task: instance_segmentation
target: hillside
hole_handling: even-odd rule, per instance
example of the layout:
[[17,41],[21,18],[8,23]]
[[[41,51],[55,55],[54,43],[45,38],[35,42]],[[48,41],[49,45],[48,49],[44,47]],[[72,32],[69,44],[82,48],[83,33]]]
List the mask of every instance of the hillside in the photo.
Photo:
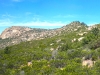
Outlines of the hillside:
[[[81,23],[78,21],[74,21],[67,25],[57,29],[49,30],[37,30],[37,29],[35,30],[31,28],[27,29],[29,30],[24,32],[22,31],[20,36],[16,35],[12,36],[9,35],[9,39],[8,37],[5,39],[2,38],[0,44],[1,45],[4,47],[3,45],[6,45],[5,48],[0,50],[0,75],[99,75],[100,73],[100,32],[100,24],[94,25],[90,27],[85,24],[86,23]],[[17,43],[15,45],[9,44],[11,46],[6,46],[13,41],[17,39]],[[23,39],[24,37],[25,39],[32,38],[33,39],[29,40],[19,41],[19,39]],[[36,34],[34,33],[38,33],[38,35],[36,37],[30,35]],[[7,32],[6,29],[2,34],[3,36],[5,31],[5,33]],[[28,38],[27,38],[26,37],[27,34],[28,36]],[[12,28],[11,26],[10,30]],[[26,29],[27,28],[23,29],[26,30]],[[10,33],[12,33],[11,31]],[[42,35],[43,33],[43,37]],[[12,30],[13,32],[13,29]],[[34,40],[33,38],[34,37]]]

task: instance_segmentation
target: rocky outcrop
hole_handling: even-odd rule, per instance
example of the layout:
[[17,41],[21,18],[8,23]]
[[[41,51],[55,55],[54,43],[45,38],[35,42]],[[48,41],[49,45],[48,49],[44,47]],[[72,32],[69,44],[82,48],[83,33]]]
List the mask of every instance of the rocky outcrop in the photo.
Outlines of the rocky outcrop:
[[86,59],[86,61],[84,56],[82,59],[82,66],[87,66],[88,68],[93,67],[93,66],[95,63],[96,62],[91,59],[93,58],[89,59]]
[[[20,36],[24,35],[22,36],[24,36],[26,32],[27,32],[31,31],[29,32],[33,31],[34,33],[37,32],[36,30],[31,28],[18,26],[12,26],[12,27],[5,29],[2,33],[0,37],[3,39],[10,38],[14,38]],[[39,32],[39,31],[38,30],[38,32]]]
[[3,31],[0,37],[3,39],[9,38],[13,38],[19,36],[23,33],[26,33],[24,32],[28,31],[32,29],[23,27],[15,26],[17,27],[14,26],[9,28],[8,28]]

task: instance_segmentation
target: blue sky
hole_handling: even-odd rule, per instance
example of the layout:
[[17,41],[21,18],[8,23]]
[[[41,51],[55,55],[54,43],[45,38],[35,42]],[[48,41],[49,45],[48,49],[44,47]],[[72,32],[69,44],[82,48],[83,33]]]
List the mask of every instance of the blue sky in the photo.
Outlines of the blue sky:
[[73,21],[77,21],[84,22],[89,25],[96,24],[96,23],[100,23],[100,19],[99,21],[100,15],[100,0],[0,0],[0,34],[5,28],[13,26],[26,26],[36,28],[56,28],[61,27]]

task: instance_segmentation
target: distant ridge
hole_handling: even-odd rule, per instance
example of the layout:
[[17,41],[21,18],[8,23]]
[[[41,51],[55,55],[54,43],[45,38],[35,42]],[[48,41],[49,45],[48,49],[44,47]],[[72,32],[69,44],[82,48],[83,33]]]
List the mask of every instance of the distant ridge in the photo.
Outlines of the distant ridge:
[[8,28],[4,30],[0,36],[0,42],[1,40],[0,45],[0,47],[5,47],[11,45],[17,44],[24,41],[38,40],[48,38],[55,36],[58,36],[62,34],[66,33],[66,34],[71,32],[78,31],[80,28],[82,32],[82,30],[87,30],[88,28],[88,27],[84,22],[74,21],[60,28],[54,29],[45,29],[35,28],[31,28],[23,26],[13,26]]

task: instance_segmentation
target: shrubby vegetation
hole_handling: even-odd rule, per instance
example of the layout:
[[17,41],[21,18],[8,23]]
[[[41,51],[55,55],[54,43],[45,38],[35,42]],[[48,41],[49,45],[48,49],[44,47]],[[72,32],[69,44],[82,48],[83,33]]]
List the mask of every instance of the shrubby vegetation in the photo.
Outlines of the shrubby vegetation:
[[[10,46],[5,48],[5,49],[0,50],[0,75],[99,75],[100,73],[100,42],[99,29],[95,28],[91,29],[93,30],[86,32],[88,33],[82,36],[79,36],[78,33],[80,30],[83,31],[85,30],[83,28],[83,30],[81,29],[77,31],[68,33],[64,33],[63,31],[63,34],[50,38],[48,38],[40,40],[35,40],[27,42],[23,42],[17,45]],[[85,57],[84,61],[85,60],[93,59],[91,60],[96,62],[95,63],[92,67],[85,66],[82,66],[82,58]],[[81,37],[85,37],[80,41],[77,40]],[[73,41],[75,42],[72,42],[73,38],[74,39],[77,39]],[[83,22],[82,25],[84,24],[85,25]]]

